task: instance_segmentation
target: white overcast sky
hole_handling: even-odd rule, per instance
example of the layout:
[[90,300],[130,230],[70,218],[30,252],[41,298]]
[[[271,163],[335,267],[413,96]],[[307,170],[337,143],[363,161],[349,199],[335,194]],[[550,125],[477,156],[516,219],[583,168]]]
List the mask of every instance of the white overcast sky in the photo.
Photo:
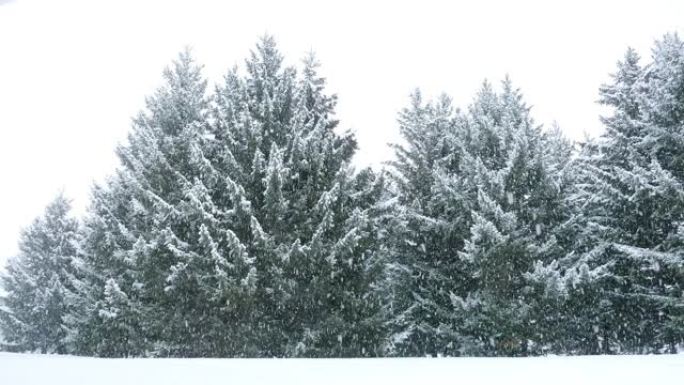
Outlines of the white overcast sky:
[[385,143],[397,139],[396,113],[407,103],[409,92],[418,86],[430,97],[446,91],[459,106],[467,105],[485,77],[497,83],[507,73],[522,89],[537,121],[546,125],[556,120],[569,137],[576,139],[600,133],[597,91],[629,45],[634,47],[647,59],[653,40],[670,31],[684,32],[684,1],[425,1],[169,1],[142,1],[0,0],[0,262],[17,251],[18,232],[34,218],[61,188],[73,199],[77,212],[84,212],[92,182],[102,179],[118,165],[113,150],[130,129],[130,119],[160,82],[162,70],[185,45],[190,45],[211,81],[219,80],[229,67],[242,63],[259,36],[268,33],[276,37],[288,63],[296,63],[309,49],[316,51],[331,90],[339,95],[338,116],[344,126],[356,130],[360,144],[358,164],[378,164],[390,156]]

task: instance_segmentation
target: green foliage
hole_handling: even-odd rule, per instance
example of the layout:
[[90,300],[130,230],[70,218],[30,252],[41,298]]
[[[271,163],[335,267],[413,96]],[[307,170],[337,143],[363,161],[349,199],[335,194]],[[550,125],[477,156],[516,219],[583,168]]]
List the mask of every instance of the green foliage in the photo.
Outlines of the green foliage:
[[[581,336],[569,332],[568,339],[575,352],[586,353],[642,353],[673,352],[682,341],[681,307],[684,276],[684,255],[676,245],[680,237],[678,230],[684,218],[684,177],[681,160],[684,136],[680,111],[684,86],[684,45],[676,35],[667,35],[655,45],[652,62],[642,67],[635,51],[629,49],[610,83],[601,87],[601,102],[613,108],[613,113],[603,119],[607,132],[596,141],[586,145],[577,160],[579,184],[574,199],[578,202],[576,220],[579,225],[573,254],[566,258],[568,267],[569,306],[566,310],[567,323],[591,327],[596,332],[584,338],[591,343],[576,340]],[[581,275],[587,277],[577,284],[576,277]],[[590,313],[585,311],[586,303],[592,304]]]
[[75,272],[75,262],[78,239],[78,221],[70,216],[70,203],[61,193],[47,206],[44,213],[22,232],[19,244],[20,253],[10,260],[2,277],[2,286],[6,293],[0,300],[0,327],[8,348],[17,351],[38,351],[42,353],[70,353],[67,335],[67,328],[64,319],[73,305]]
[[337,96],[329,94],[314,55],[307,55],[298,67],[287,67],[272,37],[261,38],[242,68],[230,70],[212,91],[189,51],[183,51],[164,73],[164,83],[146,102],[146,108],[134,119],[128,141],[117,149],[121,165],[105,183],[95,186],[81,227],[69,214],[69,203],[61,194],[21,236],[19,255],[8,264],[2,283],[6,296],[0,299],[0,327],[7,349],[115,357],[307,357],[436,356],[514,356],[547,354],[652,353],[675,352],[684,341],[684,43],[674,34],[657,41],[649,64],[642,65],[635,50],[628,50],[609,84],[600,87],[600,102],[613,109],[603,120],[605,133],[575,149],[556,126],[546,130],[535,123],[521,93],[507,77],[498,91],[486,81],[466,110],[456,109],[447,95],[427,103],[417,90],[398,118],[403,143],[392,145],[395,156],[386,172],[352,167],[357,144],[354,134],[340,129],[335,115]]

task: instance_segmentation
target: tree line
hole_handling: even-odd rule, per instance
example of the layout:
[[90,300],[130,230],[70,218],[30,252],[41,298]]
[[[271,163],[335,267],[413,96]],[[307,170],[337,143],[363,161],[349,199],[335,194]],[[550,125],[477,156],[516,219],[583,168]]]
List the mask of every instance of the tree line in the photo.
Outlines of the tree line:
[[684,43],[672,33],[655,42],[650,62],[644,64],[634,50],[628,50],[609,82],[599,88],[600,102],[612,108],[602,120],[605,131],[600,137],[575,144],[565,138],[558,127],[544,128],[535,123],[519,89],[507,77],[498,88],[486,81],[465,110],[455,107],[448,96],[426,101],[416,90],[397,119],[403,143],[392,145],[394,157],[381,171],[351,165],[358,146],[354,134],[341,128],[335,114],[336,96],[328,92],[314,56],[309,54],[298,67],[285,66],[272,36],[261,38],[242,68],[232,68],[212,90],[189,52],[184,50],[164,73],[164,82],[133,121],[128,140],[116,149],[121,164],[112,176],[93,188],[87,213],[80,219],[70,214],[70,201],[60,194],[20,236],[20,253],[9,261],[1,281],[6,294],[0,300],[0,325],[6,350],[116,357],[354,357],[399,356],[515,356],[553,354],[673,353],[684,344]]

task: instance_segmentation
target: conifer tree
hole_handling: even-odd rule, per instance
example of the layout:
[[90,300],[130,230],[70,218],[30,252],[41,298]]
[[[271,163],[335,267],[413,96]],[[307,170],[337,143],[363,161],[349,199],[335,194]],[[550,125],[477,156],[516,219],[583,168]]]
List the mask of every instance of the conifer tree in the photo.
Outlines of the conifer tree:
[[282,64],[283,60],[272,37],[264,37],[246,63],[247,74],[242,77],[236,68],[226,76],[224,85],[217,90],[214,132],[215,142],[213,154],[217,167],[233,184],[226,197],[238,206],[230,226],[256,265],[255,300],[248,305],[248,317],[242,320],[255,347],[250,355],[327,356],[358,356],[378,354],[380,334],[379,305],[372,288],[382,268],[378,250],[381,230],[376,227],[383,209],[376,204],[383,192],[383,181],[370,170],[354,172],[350,164],[357,146],[354,136],[350,132],[338,133],[334,111],[337,97],[326,94],[324,79],[318,75],[316,58],[310,55],[304,60],[302,74]]
[[67,338],[65,318],[71,308],[74,290],[74,261],[77,253],[78,231],[78,222],[70,214],[70,201],[60,193],[46,208],[44,214],[34,220],[30,226],[22,231],[19,243],[19,254],[8,262],[7,268],[2,277],[2,288],[7,294],[0,299],[0,327],[8,348],[17,351],[38,351],[42,353],[67,353],[71,351]]
[[519,92],[505,79],[502,93],[497,93],[486,82],[467,113],[453,113],[447,99],[425,107],[416,96],[412,108],[404,112],[401,129],[409,146],[397,146],[397,160],[394,166],[399,198],[403,205],[395,261],[391,266],[398,276],[393,313],[395,325],[399,326],[394,338],[399,354],[494,355],[530,354],[532,347],[527,344],[542,335],[531,323],[541,312],[531,304],[535,282],[531,277],[536,265],[550,263],[561,254],[562,248],[555,237],[556,229],[567,215],[562,205],[568,184],[562,173],[570,158],[571,146],[555,132],[544,134],[533,122]]
[[390,324],[388,354],[403,356],[428,355],[454,355],[459,347],[454,341],[457,332],[453,320],[450,292],[466,290],[468,284],[457,256],[468,230],[467,207],[467,202],[451,184],[448,177],[458,172],[463,150],[457,134],[457,114],[446,95],[436,102],[428,103],[423,101],[420,92],[416,91],[411,97],[411,104],[400,113],[399,127],[405,143],[394,145],[396,160],[391,163],[391,173],[394,193],[397,199],[396,218],[389,223],[392,250],[387,272],[387,283],[384,288],[387,296],[386,316]]
[[147,109],[135,121],[127,144],[117,150],[123,165],[105,186],[96,187],[85,228],[80,311],[72,314],[74,338],[84,353],[112,356],[142,355],[255,357],[262,356],[353,356],[378,354],[381,323],[373,286],[383,266],[377,251],[382,231],[377,227],[383,208],[376,204],[383,192],[383,181],[370,170],[354,171],[350,164],[357,145],[352,133],[337,134],[334,116],[335,97],[327,95],[314,58],[306,58],[301,75],[284,64],[272,38],[265,37],[247,61],[245,76],[236,69],[229,72],[211,99],[206,96],[200,69],[185,52],[165,74],[166,83],[147,103]]
[[[191,355],[203,350],[211,333],[206,333],[201,327],[213,324],[207,321],[220,295],[214,292],[199,294],[201,280],[224,293],[235,289],[230,281],[248,273],[248,261],[237,251],[220,255],[213,249],[219,241],[229,246],[232,240],[230,231],[217,224],[221,213],[213,204],[210,187],[220,179],[204,156],[204,146],[209,106],[205,92],[206,82],[186,50],[164,73],[165,84],[147,102],[147,109],[135,119],[128,143],[117,148],[121,166],[105,185],[94,188],[90,210],[86,218],[83,251],[84,260],[81,313],[73,316],[75,337],[83,353],[111,356],[145,355]],[[196,276],[187,271],[200,265],[207,276]]]
[[464,297],[458,294],[454,296],[457,312],[465,312],[464,334],[474,337],[473,353],[492,355],[525,355],[546,342],[540,339],[538,316],[542,313],[534,305],[539,303],[533,293],[533,283],[528,278],[538,264],[551,263],[562,255],[562,248],[556,237],[557,228],[567,216],[563,203],[568,188],[562,172],[570,159],[571,147],[557,132],[545,133],[533,121],[519,91],[506,78],[501,94],[494,93],[486,83],[469,112],[468,129],[470,140],[462,174],[466,181],[463,187],[471,196],[471,228],[459,257],[465,262],[468,276],[476,279]]
[[[607,130],[601,138],[586,145],[579,160],[583,171],[576,198],[581,204],[582,213],[578,214],[584,230],[578,235],[574,253],[568,258],[571,268],[566,275],[573,305],[569,310],[568,319],[576,311],[583,328],[589,326],[593,333],[586,337],[589,343],[576,343],[577,351],[595,353],[674,351],[683,338],[681,318],[684,256],[681,251],[681,224],[684,219],[684,181],[682,167],[684,136],[682,132],[684,75],[684,46],[676,35],[668,35],[656,43],[653,53],[653,62],[641,67],[636,51],[629,49],[610,83],[600,88],[601,102],[613,108],[613,114],[602,119]],[[571,339],[579,338],[580,334],[571,329]],[[588,303],[590,312],[579,310]]]

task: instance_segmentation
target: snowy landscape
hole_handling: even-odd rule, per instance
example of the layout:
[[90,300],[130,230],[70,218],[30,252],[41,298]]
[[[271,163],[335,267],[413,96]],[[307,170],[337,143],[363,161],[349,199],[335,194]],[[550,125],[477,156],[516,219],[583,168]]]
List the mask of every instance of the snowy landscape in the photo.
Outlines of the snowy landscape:
[[[302,54],[286,48],[290,37],[263,33],[214,78],[191,45],[179,50],[141,100],[125,129],[126,136],[111,150],[117,165],[91,179],[82,207],[62,188],[16,235],[16,249],[0,267],[0,384],[146,384],[348,384],[352,383],[671,384],[684,376],[684,42],[679,24],[652,37],[648,50],[631,48],[628,41],[614,41],[621,49],[586,103],[600,105],[599,130],[579,139],[559,124],[537,120],[537,110],[514,73],[480,81],[467,100],[416,88],[387,92],[402,103],[392,116],[396,138],[377,139],[388,154],[385,161],[367,165],[358,160],[370,151],[361,138],[370,127],[350,128],[334,86],[340,70],[325,73],[326,63],[312,50]],[[42,178],[29,171],[31,166],[17,161],[7,185],[34,191],[21,181]],[[0,1],[0,24],[23,5],[22,0]],[[0,99],[26,107],[30,101],[0,87]],[[46,154],[34,147],[27,152],[39,163],[51,163]],[[69,167],[52,172],[57,180],[68,180]],[[423,65],[430,67],[433,47],[425,47]],[[62,105],[66,115],[76,115],[85,108]],[[134,72],[136,55],[129,53],[125,68]],[[107,115],[86,124],[95,131]],[[57,137],[63,128],[46,124]],[[66,60],[67,54],[56,50],[53,57]],[[373,90],[373,81],[355,87]]]
[[592,356],[570,357],[504,358],[452,358],[430,359],[419,358],[337,359],[106,359],[0,353],[0,378],[3,384],[24,385],[52,384],[57,385],[105,385],[136,384],[155,385],[220,384],[259,385],[268,384],[289,385],[328,384],[332,385],[363,384],[496,384],[525,385],[602,385],[609,384],[632,385],[655,384],[676,384],[684,372],[684,355],[646,356]]

